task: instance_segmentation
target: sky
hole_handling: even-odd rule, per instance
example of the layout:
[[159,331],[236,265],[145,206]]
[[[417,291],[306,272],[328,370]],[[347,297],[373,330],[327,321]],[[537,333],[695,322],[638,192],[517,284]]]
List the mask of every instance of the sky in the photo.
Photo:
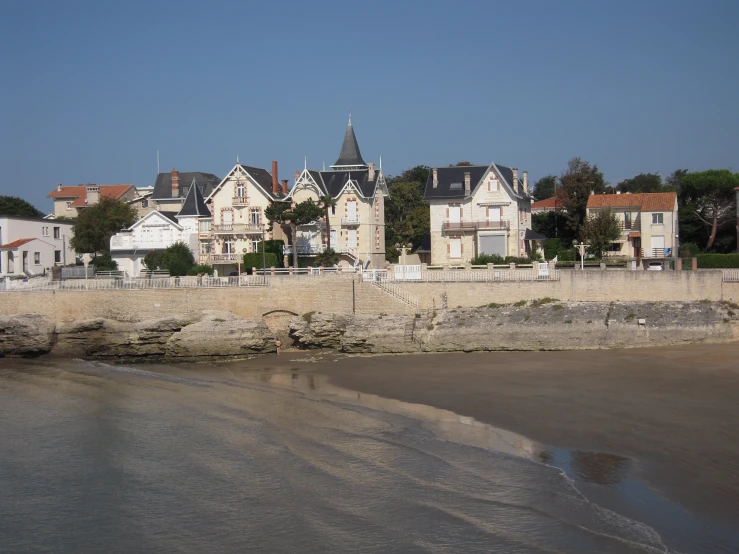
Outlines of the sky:
[[0,5],[0,194],[20,195],[47,213],[53,207],[46,195],[59,183],[70,185],[82,183],[152,185],[156,178],[158,149],[161,170],[200,171],[225,176],[239,159],[242,163],[271,169],[271,160],[278,160],[280,177],[293,183],[294,171],[336,162],[350,111],[364,161],[382,162],[385,175],[396,175],[415,165],[442,166],[464,160],[484,165],[494,162],[528,171],[530,180],[561,173],[574,155],[598,165],[610,184],[646,171],[667,175],[676,169],[739,168],[739,3],[735,0],[629,0],[594,2],[587,0],[321,2],[279,2],[35,1],[7,0]]

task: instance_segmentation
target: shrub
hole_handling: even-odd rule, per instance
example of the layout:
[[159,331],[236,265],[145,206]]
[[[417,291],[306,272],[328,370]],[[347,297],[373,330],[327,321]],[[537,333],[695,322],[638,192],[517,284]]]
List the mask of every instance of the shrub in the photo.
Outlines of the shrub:
[[143,263],[149,271],[153,271],[159,269],[161,262],[161,253],[157,252],[149,251],[144,258]]
[[168,269],[171,276],[182,276],[187,275],[189,271],[195,264],[195,260],[192,252],[188,246],[182,242],[177,242],[166,249],[161,255],[159,265],[160,269]]
[[682,258],[692,258],[698,256],[700,253],[700,248],[694,243],[686,243],[679,246],[679,256]]
[[113,271],[118,270],[118,266],[116,261],[112,260],[109,256],[97,256],[90,260],[96,271]]
[[212,276],[215,270],[210,266],[203,264],[193,266],[188,272],[188,275],[192,276],[205,274],[206,275]]
[[698,260],[698,267],[702,269],[713,268],[739,268],[739,254],[701,254],[697,256]]
[[505,263],[504,257],[496,254],[481,254],[471,260],[471,265],[481,265],[494,264],[501,265]]
[[243,263],[248,272],[250,273],[252,268],[263,269],[263,263],[266,263],[266,268],[275,267],[280,267],[279,263],[281,258],[276,254],[272,252],[266,252],[263,254],[260,250],[259,252],[244,254],[243,259]]
[[556,238],[549,238],[543,241],[544,256],[547,261],[555,257],[560,249],[562,249],[562,244],[560,239]]
[[521,307],[526,305],[527,303],[527,301],[525,300],[521,300],[516,302],[513,304],[515,307]]
[[545,297],[540,299],[536,299],[532,301],[532,306],[535,307],[555,302],[559,301],[558,300],[553,298],[547,297]]
[[557,253],[558,261],[569,261],[573,262],[577,259],[576,249],[572,248],[559,249]]
[[339,257],[337,253],[331,248],[327,248],[325,251],[318,254],[315,259],[315,265],[317,266],[330,267],[336,265],[338,262]]
[[305,313],[302,315],[302,319],[310,324],[312,316],[316,313],[315,311],[312,311]]

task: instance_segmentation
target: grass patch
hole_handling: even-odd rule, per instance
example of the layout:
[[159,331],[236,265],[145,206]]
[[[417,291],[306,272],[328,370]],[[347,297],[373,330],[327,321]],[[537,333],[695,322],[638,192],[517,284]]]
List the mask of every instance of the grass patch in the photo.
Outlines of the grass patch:
[[496,309],[501,308],[505,306],[505,304],[494,303],[490,303],[486,305],[489,308]]
[[528,321],[530,319],[530,315],[528,314],[527,313],[524,317],[524,321]]
[[636,314],[632,312],[633,313],[629,313],[625,318],[626,321],[629,321],[635,318],[636,316]]
[[554,310],[563,310],[564,308],[565,307],[561,304],[556,304],[552,306],[553,311]]
[[302,315],[302,319],[308,323],[310,323],[313,315],[317,312],[313,311],[309,311],[311,312],[307,312]]
[[572,324],[573,322],[573,320],[569,319],[564,321],[565,324]]
[[735,310],[739,310],[739,304],[733,302],[727,301],[723,301],[721,302],[725,307],[735,309]]
[[526,305],[528,301],[524,300],[520,300],[520,301],[514,303],[513,306],[517,307],[521,307]]
[[559,301],[558,300],[550,297],[545,297],[540,299],[536,299],[531,302],[532,306],[537,307],[547,304],[555,302]]
[[225,319],[219,318],[215,318],[211,321],[218,322],[225,322]]
[[711,304],[712,302],[712,301],[708,299],[705,299],[698,301],[703,304]]
[[592,324],[592,320],[588,320],[587,322],[588,324]]
[[428,331],[432,331],[434,329],[434,325],[432,324],[428,324],[430,325],[426,325],[428,326],[426,327]]
[[415,316],[416,319],[420,319],[421,318],[421,314],[420,313],[416,313]]

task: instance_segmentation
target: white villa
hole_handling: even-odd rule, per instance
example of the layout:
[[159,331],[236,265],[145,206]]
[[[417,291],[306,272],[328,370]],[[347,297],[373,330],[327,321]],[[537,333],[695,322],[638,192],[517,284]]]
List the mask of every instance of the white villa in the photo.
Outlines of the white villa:
[[197,183],[194,179],[190,186],[186,187],[186,196],[179,212],[151,211],[127,229],[122,231],[111,237],[110,246],[111,258],[118,263],[118,267],[132,277],[138,277],[144,268],[143,261],[148,252],[160,252],[180,241],[188,245],[197,261],[199,248],[199,237],[201,228],[209,229],[211,214],[204,201]]
[[17,217],[13,216],[0,216],[0,277],[27,277],[48,272],[53,266],[71,265],[76,263],[75,251],[69,245],[72,234],[73,222],[50,219]]
[[502,256],[526,257],[532,252],[533,242],[546,238],[531,230],[531,198],[528,193],[527,171],[523,171],[523,181],[519,181],[517,169],[492,163],[488,166],[461,166],[432,168],[427,183],[424,198],[430,205],[430,260],[432,264],[456,265],[466,263],[480,254],[496,254]]
[[278,183],[278,163],[272,161],[272,175],[267,170],[237,163],[224,179],[212,190],[206,201],[213,218],[209,223],[202,222],[200,232],[199,263],[214,266],[217,275],[226,276],[238,270],[243,254],[257,252],[259,241],[282,237],[276,225],[273,233],[268,230],[269,222],[264,215],[264,210],[275,200],[284,200],[288,193],[286,180]]
[[297,203],[310,199],[318,204],[321,197],[330,195],[336,203],[329,214],[330,238],[327,234],[327,227],[324,218],[309,225],[298,228],[297,244],[286,246],[283,253],[289,257],[296,246],[300,257],[314,257],[330,245],[340,256],[340,265],[360,265],[364,267],[383,268],[385,261],[385,225],[384,204],[388,193],[381,167],[376,168],[374,163],[366,164],[362,158],[350,117],[338,161],[327,171],[310,170],[306,168],[296,175],[296,183],[285,199]]

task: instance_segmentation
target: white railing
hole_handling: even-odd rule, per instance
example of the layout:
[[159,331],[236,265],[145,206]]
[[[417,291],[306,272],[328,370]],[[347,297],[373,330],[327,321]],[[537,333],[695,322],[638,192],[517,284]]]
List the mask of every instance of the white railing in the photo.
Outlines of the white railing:
[[146,250],[147,249],[166,249],[174,243],[172,242],[133,240],[136,238],[131,235],[112,235],[110,245],[111,250],[132,249]]
[[215,263],[218,262],[234,262],[240,260],[240,255],[233,253],[224,253],[220,254],[210,254],[210,261]]
[[360,219],[359,215],[355,215],[357,216],[349,217],[349,216],[341,218],[341,225],[344,226],[359,225],[360,223]]
[[248,233],[252,234],[257,233],[262,233],[263,228],[261,224],[245,223],[237,223],[233,224],[212,225],[213,233]]
[[65,291],[123,290],[168,289],[238,287],[268,286],[268,277],[262,276],[249,276],[243,275],[239,277],[198,277],[194,276],[130,280],[118,279],[79,279],[64,281],[50,281],[46,280],[38,282],[9,281],[6,285],[5,292]]
[[723,269],[723,282],[739,282],[739,269]]
[[373,284],[392,296],[404,302],[417,310],[419,307],[419,299],[415,296],[407,291],[392,283],[389,283],[385,281],[374,281]]
[[331,267],[320,267],[298,268],[266,268],[266,270],[256,269],[256,274],[261,275],[266,273],[267,275],[282,276],[313,275],[313,276],[326,275],[348,274],[361,273],[361,268],[350,266],[335,266]]
[[[516,281],[556,281],[560,280],[560,275],[559,270],[550,270],[548,275],[543,275],[531,269],[494,269],[490,270],[442,270],[422,271],[421,275],[419,279],[413,279],[414,281],[431,282],[487,282]],[[410,281],[402,274],[398,277],[392,272],[388,272],[387,281]]]
[[422,272],[423,266],[419,264],[415,265],[407,265],[399,264],[394,266],[393,271],[395,281],[418,281],[422,280],[423,270]]
[[[298,255],[314,255],[318,254],[322,252],[326,249],[325,245],[299,245],[297,248]],[[283,248],[283,254],[292,254],[293,250],[293,245],[284,245]]]

